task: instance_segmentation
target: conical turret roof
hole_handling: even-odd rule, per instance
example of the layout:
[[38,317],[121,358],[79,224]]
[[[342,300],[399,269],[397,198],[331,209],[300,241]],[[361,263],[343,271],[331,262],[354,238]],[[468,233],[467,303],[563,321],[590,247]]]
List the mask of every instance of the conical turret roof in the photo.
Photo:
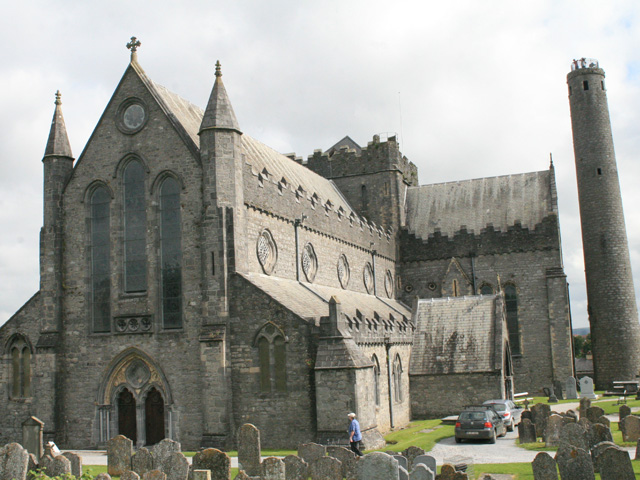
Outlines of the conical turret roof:
[[45,150],[45,156],[60,156],[73,158],[72,152],[68,138],[65,124],[61,108],[61,95],[59,91],[56,92],[55,108],[49,136]]
[[200,132],[207,129],[225,129],[234,130],[241,133],[240,128],[222,80],[222,75],[219,60],[216,64],[216,78],[203,118],[200,128]]

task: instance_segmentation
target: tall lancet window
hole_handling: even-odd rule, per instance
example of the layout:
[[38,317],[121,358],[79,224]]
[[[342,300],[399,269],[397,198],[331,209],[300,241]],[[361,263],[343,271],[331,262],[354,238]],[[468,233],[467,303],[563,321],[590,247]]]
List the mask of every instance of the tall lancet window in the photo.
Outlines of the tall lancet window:
[[110,310],[111,284],[110,275],[110,195],[106,188],[98,187],[91,196],[91,272],[92,302],[91,306],[92,318],[92,328],[94,332],[107,332],[111,331]]
[[143,292],[147,290],[146,234],[146,204],[144,183],[145,170],[139,161],[131,161],[127,166],[124,173],[124,284],[125,292],[131,293],[138,292]]
[[162,182],[160,193],[161,223],[161,271],[162,293],[162,309],[163,327],[167,329],[182,328],[182,296],[181,273],[181,222],[180,199],[180,189],[177,181],[172,178],[168,178]]

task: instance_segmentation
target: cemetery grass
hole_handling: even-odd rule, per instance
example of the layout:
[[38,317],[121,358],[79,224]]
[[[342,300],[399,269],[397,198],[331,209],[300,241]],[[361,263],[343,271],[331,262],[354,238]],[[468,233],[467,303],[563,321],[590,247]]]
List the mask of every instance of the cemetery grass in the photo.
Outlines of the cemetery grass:
[[453,425],[443,425],[441,419],[435,419],[431,420],[423,420],[410,422],[406,428],[389,434],[384,437],[388,445],[379,451],[393,451],[400,452],[411,446],[416,446],[421,448],[428,452],[434,447],[437,442],[444,438],[451,437],[455,434]]
[[[636,442],[623,442],[622,432],[619,430],[619,426],[618,422],[611,422],[610,426],[613,439],[614,443],[621,446],[626,447],[632,447],[636,446]],[[557,451],[557,447],[546,447],[545,443],[540,439],[536,443],[532,443],[520,444],[518,438],[516,441],[516,445],[527,450],[534,451],[546,451],[548,452]]]
[[[531,464],[529,463],[512,463],[508,464],[474,464],[475,478],[478,479],[482,479],[484,474],[508,474],[515,475],[516,480],[534,480]],[[632,463],[633,469],[636,476],[640,475],[640,461],[633,460]],[[601,480],[600,474],[595,473],[596,480]]]
[[[91,475],[94,479],[98,474],[103,473],[107,473],[107,465],[83,465],[83,474],[87,474]],[[231,467],[231,478],[235,478],[239,469]],[[120,476],[111,476],[112,480],[119,480]]]

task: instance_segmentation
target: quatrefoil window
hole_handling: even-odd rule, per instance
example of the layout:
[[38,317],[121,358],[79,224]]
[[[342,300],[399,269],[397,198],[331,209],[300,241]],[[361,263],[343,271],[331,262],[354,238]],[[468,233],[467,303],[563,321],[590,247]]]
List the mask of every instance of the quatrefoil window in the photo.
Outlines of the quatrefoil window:
[[263,231],[258,238],[256,249],[257,247],[257,256],[260,264],[265,274],[271,274],[275,267],[277,260],[277,248],[272,235],[268,230],[263,230]]

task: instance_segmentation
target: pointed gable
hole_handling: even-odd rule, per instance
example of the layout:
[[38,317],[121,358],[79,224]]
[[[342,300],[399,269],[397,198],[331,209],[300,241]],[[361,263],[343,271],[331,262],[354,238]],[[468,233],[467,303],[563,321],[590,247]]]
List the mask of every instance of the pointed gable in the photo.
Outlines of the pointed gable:
[[55,109],[51,125],[49,136],[45,150],[45,156],[59,156],[73,158],[71,149],[61,108],[61,95],[59,91],[56,94]]

